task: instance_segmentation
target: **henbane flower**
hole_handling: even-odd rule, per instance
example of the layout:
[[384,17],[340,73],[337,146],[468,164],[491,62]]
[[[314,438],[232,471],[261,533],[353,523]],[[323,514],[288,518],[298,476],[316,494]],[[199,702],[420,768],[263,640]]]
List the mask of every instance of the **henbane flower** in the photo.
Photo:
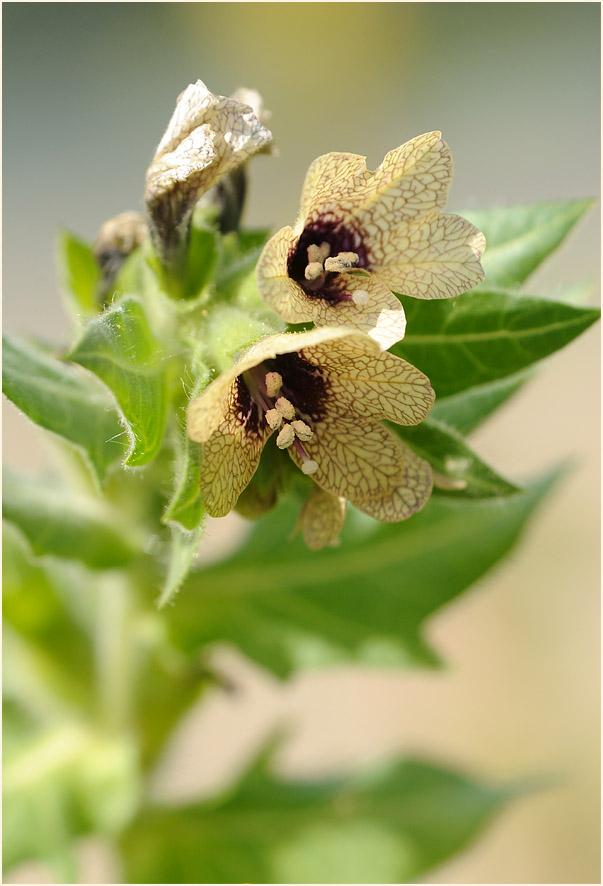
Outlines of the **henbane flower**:
[[330,153],[320,157],[310,166],[303,187],[299,219],[294,228],[284,227],[268,241],[257,265],[260,293],[273,310],[289,323],[313,322],[318,325],[347,325],[368,332],[385,349],[405,336],[404,310],[394,292],[425,299],[447,298],[471,289],[483,280],[484,274],[480,261],[486,239],[471,223],[457,215],[443,213],[452,177],[452,156],[440,132],[429,132],[388,153],[375,173],[367,170],[365,157],[344,153]]
[[404,425],[414,425],[426,418],[435,397],[428,380],[420,371],[402,359],[383,351],[368,335],[348,329],[323,328],[297,334],[286,333],[271,335],[250,348],[231,369],[218,377],[188,407],[188,431],[191,438],[203,444],[201,491],[208,512],[213,516],[224,516],[232,509],[257,468],[262,449],[272,435],[276,435],[276,447],[287,450],[296,465],[329,494],[346,499],[366,513],[382,521],[393,522],[403,520],[422,507],[431,492],[431,472],[428,464],[408,450],[378,419],[386,419]]
[[156,249],[163,260],[169,264],[187,241],[190,221],[193,210],[200,197],[228,173],[272,143],[272,136],[251,107],[240,101],[211,93],[202,81],[198,81],[186,88],[178,98],[176,108],[158,147],[154,158],[147,172],[145,200],[151,223],[151,230]]

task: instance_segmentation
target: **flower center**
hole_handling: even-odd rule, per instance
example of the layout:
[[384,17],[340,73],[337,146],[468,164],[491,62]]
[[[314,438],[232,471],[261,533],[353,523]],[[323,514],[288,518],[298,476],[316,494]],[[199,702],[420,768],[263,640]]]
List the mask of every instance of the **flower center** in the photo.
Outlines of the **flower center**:
[[[341,274],[353,269],[359,264],[359,255],[354,252],[340,252],[334,257],[330,256],[331,249],[330,244],[325,241],[319,245],[311,244],[307,247],[307,256],[308,262],[304,271],[304,276],[306,281],[306,288],[314,292],[322,289],[326,285],[328,274]],[[366,305],[369,299],[369,292],[363,289],[358,289],[349,294],[340,291],[338,301],[352,301],[359,307]]]
[[330,215],[319,216],[308,222],[288,260],[288,275],[312,298],[323,299],[333,304],[353,302],[360,307],[369,301],[369,292],[350,285],[350,275],[357,276],[356,272],[367,267],[366,252],[359,232],[340,223]]
[[257,407],[261,418],[263,413],[266,422],[271,429],[279,431],[276,441],[277,448],[285,449],[293,445],[302,459],[302,473],[310,475],[318,471],[318,463],[310,458],[303,447],[303,443],[313,438],[313,432],[309,425],[300,418],[294,405],[283,393],[283,377],[279,372],[268,369],[263,363],[243,373],[244,381]]

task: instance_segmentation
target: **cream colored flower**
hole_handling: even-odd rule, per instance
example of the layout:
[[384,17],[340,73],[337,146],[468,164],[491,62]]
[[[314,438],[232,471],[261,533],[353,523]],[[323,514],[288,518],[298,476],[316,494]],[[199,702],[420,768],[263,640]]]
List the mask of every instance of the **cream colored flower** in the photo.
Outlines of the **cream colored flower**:
[[380,349],[370,337],[355,330],[322,328],[298,334],[287,333],[272,335],[251,347],[232,369],[215,379],[202,394],[188,405],[188,433],[193,440],[203,443],[201,489],[206,508],[212,516],[225,516],[233,507],[256,470],[262,450],[271,435],[276,434],[276,446],[287,450],[294,463],[326,492],[347,500],[374,518],[389,522],[402,521],[423,506],[431,492],[431,472],[428,464],[409,451],[378,419],[385,419],[411,426],[426,418],[435,396],[427,378],[409,363]]
[[145,198],[155,245],[162,258],[169,262],[187,240],[190,221],[193,210],[200,197],[228,173],[271,143],[273,137],[249,105],[233,99],[211,93],[201,80],[186,88],[178,98],[176,108],[158,147],[154,158],[147,172]]
[[367,332],[385,349],[404,337],[405,314],[394,292],[425,299],[452,297],[472,288],[485,278],[480,259],[485,247],[485,236],[461,216],[443,213],[452,177],[452,156],[439,131],[421,135],[389,153],[375,172],[368,172],[365,158],[354,154],[330,153],[320,157],[310,166],[303,186],[300,215],[296,226],[283,228],[268,241],[258,263],[259,291],[272,309],[290,324],[311,321],[318,325],[348,325]]

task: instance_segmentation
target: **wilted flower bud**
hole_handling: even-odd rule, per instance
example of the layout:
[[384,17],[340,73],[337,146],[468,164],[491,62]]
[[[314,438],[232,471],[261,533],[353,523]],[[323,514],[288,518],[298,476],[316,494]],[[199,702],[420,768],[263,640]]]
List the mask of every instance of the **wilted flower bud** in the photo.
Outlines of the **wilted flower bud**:
[[[262,96],[257,90],[244,87],[239,87],[230,98],[233,100],[250,107],[262,125],[267,127],[272,114],[264,106]],[[260,152],[267,153],[275,153],[276,149],[273,143],[269,142],[259,150]]]
[[99,285],[99,296],[102,300],[106,296],[126,257],[148,237],[148,227],[144,216],[138,212],[128,211],[112,218],[105,222],[99,230],[94,245],[93,250],[101,271],[101,279]]
[[151,223],[151,231],[155,247],[165,266],[172,267],[179,264],[188,241],[192,212],[200,197],[228,173],[234,170],[250,157],[270,144],[273,137],[250,106],[234,99],[212,94],[201,80],[187,87],[178,98],[176,108],[147,173],[145,200]]

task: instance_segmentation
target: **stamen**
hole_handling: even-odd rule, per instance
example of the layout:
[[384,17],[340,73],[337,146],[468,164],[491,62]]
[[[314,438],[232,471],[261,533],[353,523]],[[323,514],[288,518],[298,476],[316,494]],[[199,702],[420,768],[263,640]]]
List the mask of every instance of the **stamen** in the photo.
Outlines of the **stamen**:
[[340,252],[335,258],[326,258],[324,265],[325,271],[337,273],[347,270],[359,263],[359,257],[356,253],[350,252]]
[[276,396],[282,388],[283,380],[281,375],[277,372],[268,372],[265,377],[265,385],[268,396],[272,398]]
[[320,244],[319,250],[320,254],[320,258],[316,260],[320,260],[322,264],[330,256],[331,252],[331,245],[325,241]]
[[307,441],[311,439],[313,435],[312,429],[304,422],[300,420],[294,420],[291,424],[295,432],[296,437],[297,437],[302,441]]
[[266,420],[269,426],[273,429],[277,429],[282,426],[283,420],[283,416],[275,409],[269,409],[265,414]]
[[289,424],[285,424],[282,428],[277,437],[276,442],[277,447],[281,449],[286,449],[294,442],[295,434],[293,427]]
[[284,418],[290,420],[295,419],[295,409],[292,403],[286,398],[280,397],[276,402],[275,406],[277,411]]
[[310,262],[306,267],[304,273],[305,278],[310,281],[318,279],[324,272],[323,268],[322,263],[318,262]]
[[322,265],[324,258],[322,258],[321,251],[320,247],[315,244],[311,244],[307,249],[308,264],[319,263]]
[[369,291],[360,289],[356,290],[352,293],[352,300],[355,304],[359,306],[363,306],[367,304],[369,300],[370,296]]

